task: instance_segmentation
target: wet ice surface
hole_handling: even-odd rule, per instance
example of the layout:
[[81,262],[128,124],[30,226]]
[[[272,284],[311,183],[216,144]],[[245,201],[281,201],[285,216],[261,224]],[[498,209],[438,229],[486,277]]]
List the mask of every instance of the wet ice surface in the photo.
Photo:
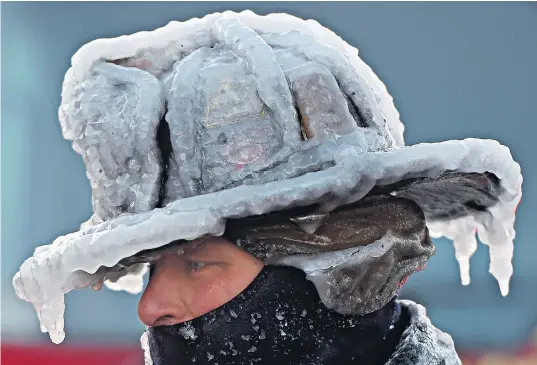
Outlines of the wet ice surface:
[[103,220],[116,216],[124,212],[134,213],[151,209],[156,205],[160,186],[160,178],[162,163],[155,136],[158,124],[164,112],[164,94],[159,80],[147,73],[137,69],[121,67],[110,63],[102,63],[95,66],[91,76],[82,82],[75,82],[72,70],[66,73],[59,116],[64,137],[73,141],[73,149],[83,156],[93,193],[92,204],[96,216]]
[[[58,238],[50,245],[38,247],[33,256],[24,262],[12,281],[18,296],[34,304],[42,327],[56,343],[63,341],[64,294],[74,289],[105,284],[119,290],[126,283],[130,291],[140,290],[140,271],[106,271],[123,259],[144,250],[160,247],[176,239],[192,240],[205,235],[222,235],[226,219],[259,214],[320,202],[322,213],[359,200],[376,185],[388,185],[407,178],[434,177],[445,171],[494,173],[504,188],[497,204],[486,212],[448,221],[428,221],[431,233],[453,239],[464,285],[469,283],[469,258],[476,249],[475,231],[482,242],[490,246],[490,271],[498,280],[502,294],[506,296],[512,271],[514,209],[520,200],[522,177],[507,148],[494,141],[473,139],[403,147],[403,126],[385,86],[358,57],[357,50],[314,21],[303,21],[285,14],[259,17],[249,11],[238,14],[212,15],[182,23],[174,22],[151,33],[145,32],[109,40],[98,40],[84,46],[74,56],[65,80],[60,115],[64,136],[73,141],[73,146],[84,158],[92,186],[95,216],[81,226],[81,230]],[[155,137],[166,105],[173,152],[169,164],[164,200],[168,205],[155,209],[161,190],[163,163]],[[293,98],[308,119],[301,131]],[[319,272],[328,261],[310,261],[306,258],[294,264],[299,267],[317,262]],[[335,89],[330,99],[322,90],[335,88],[334,80],[340,81],[342,93]],[[130,68],[102,62],[113,59]],[[220,100],[217,91],[225,90],[226,97]],[[240,82],[235,79],[237,74],[246,74]],[[308,102],[308,98],[319,98],[317,103]],[[189,137],[202,135],[196,142]],[[273,34],[292,31],[289,35]],[[118,278],[128,273],[132,277]]]

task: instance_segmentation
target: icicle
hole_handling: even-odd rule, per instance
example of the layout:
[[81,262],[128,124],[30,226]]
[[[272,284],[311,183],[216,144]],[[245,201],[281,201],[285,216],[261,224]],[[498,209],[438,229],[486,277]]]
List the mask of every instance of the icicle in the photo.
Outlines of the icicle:
[[443,236],[453,241],[456,258],[458,262],[460,271],[461,283],[466,286],[470,284],[470,259],[477,249],[477,241],[475,235],[477,227],[477,224],[473,216],[469,216],[448,222],[440,222],[428,223],[431,237],[435,237],[437,238]]
[[458,262],[460,271],[461,283],[465,286],[470,284],[470,259],[477,249],[477,241],[475,235],[475,230],[473,230],[469,233],[464,231],[464,234],[458,235],[453,238],[453,242],[455,250],[456,258]]
[[509,292],[509,285],[510,279],[513,273],[513,267],[511,262],[514,248],[513,243],[513,232],[508,228],[513,226],[506,223],[504,218],[497,212],[492,211],[491,214],[481,227],[478,228],[478,234],[481,241],[485,244],[489,246],[490,261],[489,272],[497,279],[502,296],[507,296]]

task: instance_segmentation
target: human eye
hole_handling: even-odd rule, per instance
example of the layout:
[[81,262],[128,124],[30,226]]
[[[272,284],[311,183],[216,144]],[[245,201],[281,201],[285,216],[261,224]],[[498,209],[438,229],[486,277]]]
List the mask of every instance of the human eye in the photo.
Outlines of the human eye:
[[198,261],[190,261],[188,264],[189,271],[194,272],[196,272],[207,266],[209,263]]

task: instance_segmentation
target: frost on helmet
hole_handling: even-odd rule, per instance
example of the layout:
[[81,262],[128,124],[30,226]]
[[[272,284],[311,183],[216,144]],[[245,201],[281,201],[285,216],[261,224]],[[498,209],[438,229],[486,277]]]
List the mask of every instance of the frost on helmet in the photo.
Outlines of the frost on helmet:
[[[522,176],[507,147],[494,141],[473,139],[404,146],[402,123],[385,86],[345,41],[313,20],[305,21],[286,14],[257,15],[249,11],[217,13],[183,22],[173,22],[155,31],[90,42],[76,53],[64,80],[60,116],[63,134],[83,158],[92,187],[94,215],[76,232],[59,237],[52,244],[38,247],[33,256],[26,260],[12,281],[18,296],[34,304],[42,325],[55,343],[63,341],[64,294],[74,289],[106,285],[114,289],[140,290],[144,263],[158,258],[158,249],[175,241],[223,235],[227,226],[250,217],[309,207],[309,213],[288,218],[313,243],[318,243],[317,250],[304,251],[298,245],[279,243],[280,256],[261,254],[268,263],[294,266],[303,269],[315,284],[325,305],[342,313],[361,314],[376,310],[396,289],[397,280],[418,270],[423,261],[432,253],[425,224],[435,236],[446,236],[454,241],[463,284],[469,284],[469,259],[476,247],[475,233],[490,248],[491,260],[490,271],[499,281],[501,292],[506,296],[512,268],[515,208],[521,197]],[[376,199],[376,193],[400,201],[408,199],[419,209],[417,226],[411,233],[387,229],[362,245],[339,247],[342,238],[321,234],[324,223],[334,221],[340,207]],[[348,289],[367,275],[390,284],[383,295],[375,296],[372,290],[357,294]],[[398,269],[388,278],[380,270],[360,271],[365,262],[379,269],[385,265]],[[396,266],[409,253],[416,259],[410,264]],[[256,253],[256,241],[251,239],[249,249]],[[403,214],[392,223],[410,219]]]
[[164,111],[164,95],[161,84],[155,77],[138,69],[121,67],[110,63],[101,63],[94,68],[90,77],[81,82],[75,81],[72,70],[68,71],[65,78],[59,115],[64,137],[73,141],[73,148],[83,157],[91,184],[93,195],[93,208],[97,217],[103,220],[111,218],[125,212],[133,213],[150,210],[156,206],[159,194],[162,165],[160,153],[156,145],[156,136],[157,128]]

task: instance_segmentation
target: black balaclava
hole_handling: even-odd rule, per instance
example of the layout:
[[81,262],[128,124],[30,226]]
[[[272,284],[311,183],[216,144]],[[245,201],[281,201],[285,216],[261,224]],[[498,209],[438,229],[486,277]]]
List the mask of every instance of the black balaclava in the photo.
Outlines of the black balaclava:
[[235,298],[221,307],[193,320],[176,325],[155,327],[148,330],[150,354],[155,365],[209,364],[214,365],[234,364],[309,365],[384,364],[392,354],[409,320],[401,317],[401,308],[394,298],[380,310],[364,316],[341,315],[326,308],[320,299],[316,289],[301,270],[289,267],[266,266],[248,288]]

